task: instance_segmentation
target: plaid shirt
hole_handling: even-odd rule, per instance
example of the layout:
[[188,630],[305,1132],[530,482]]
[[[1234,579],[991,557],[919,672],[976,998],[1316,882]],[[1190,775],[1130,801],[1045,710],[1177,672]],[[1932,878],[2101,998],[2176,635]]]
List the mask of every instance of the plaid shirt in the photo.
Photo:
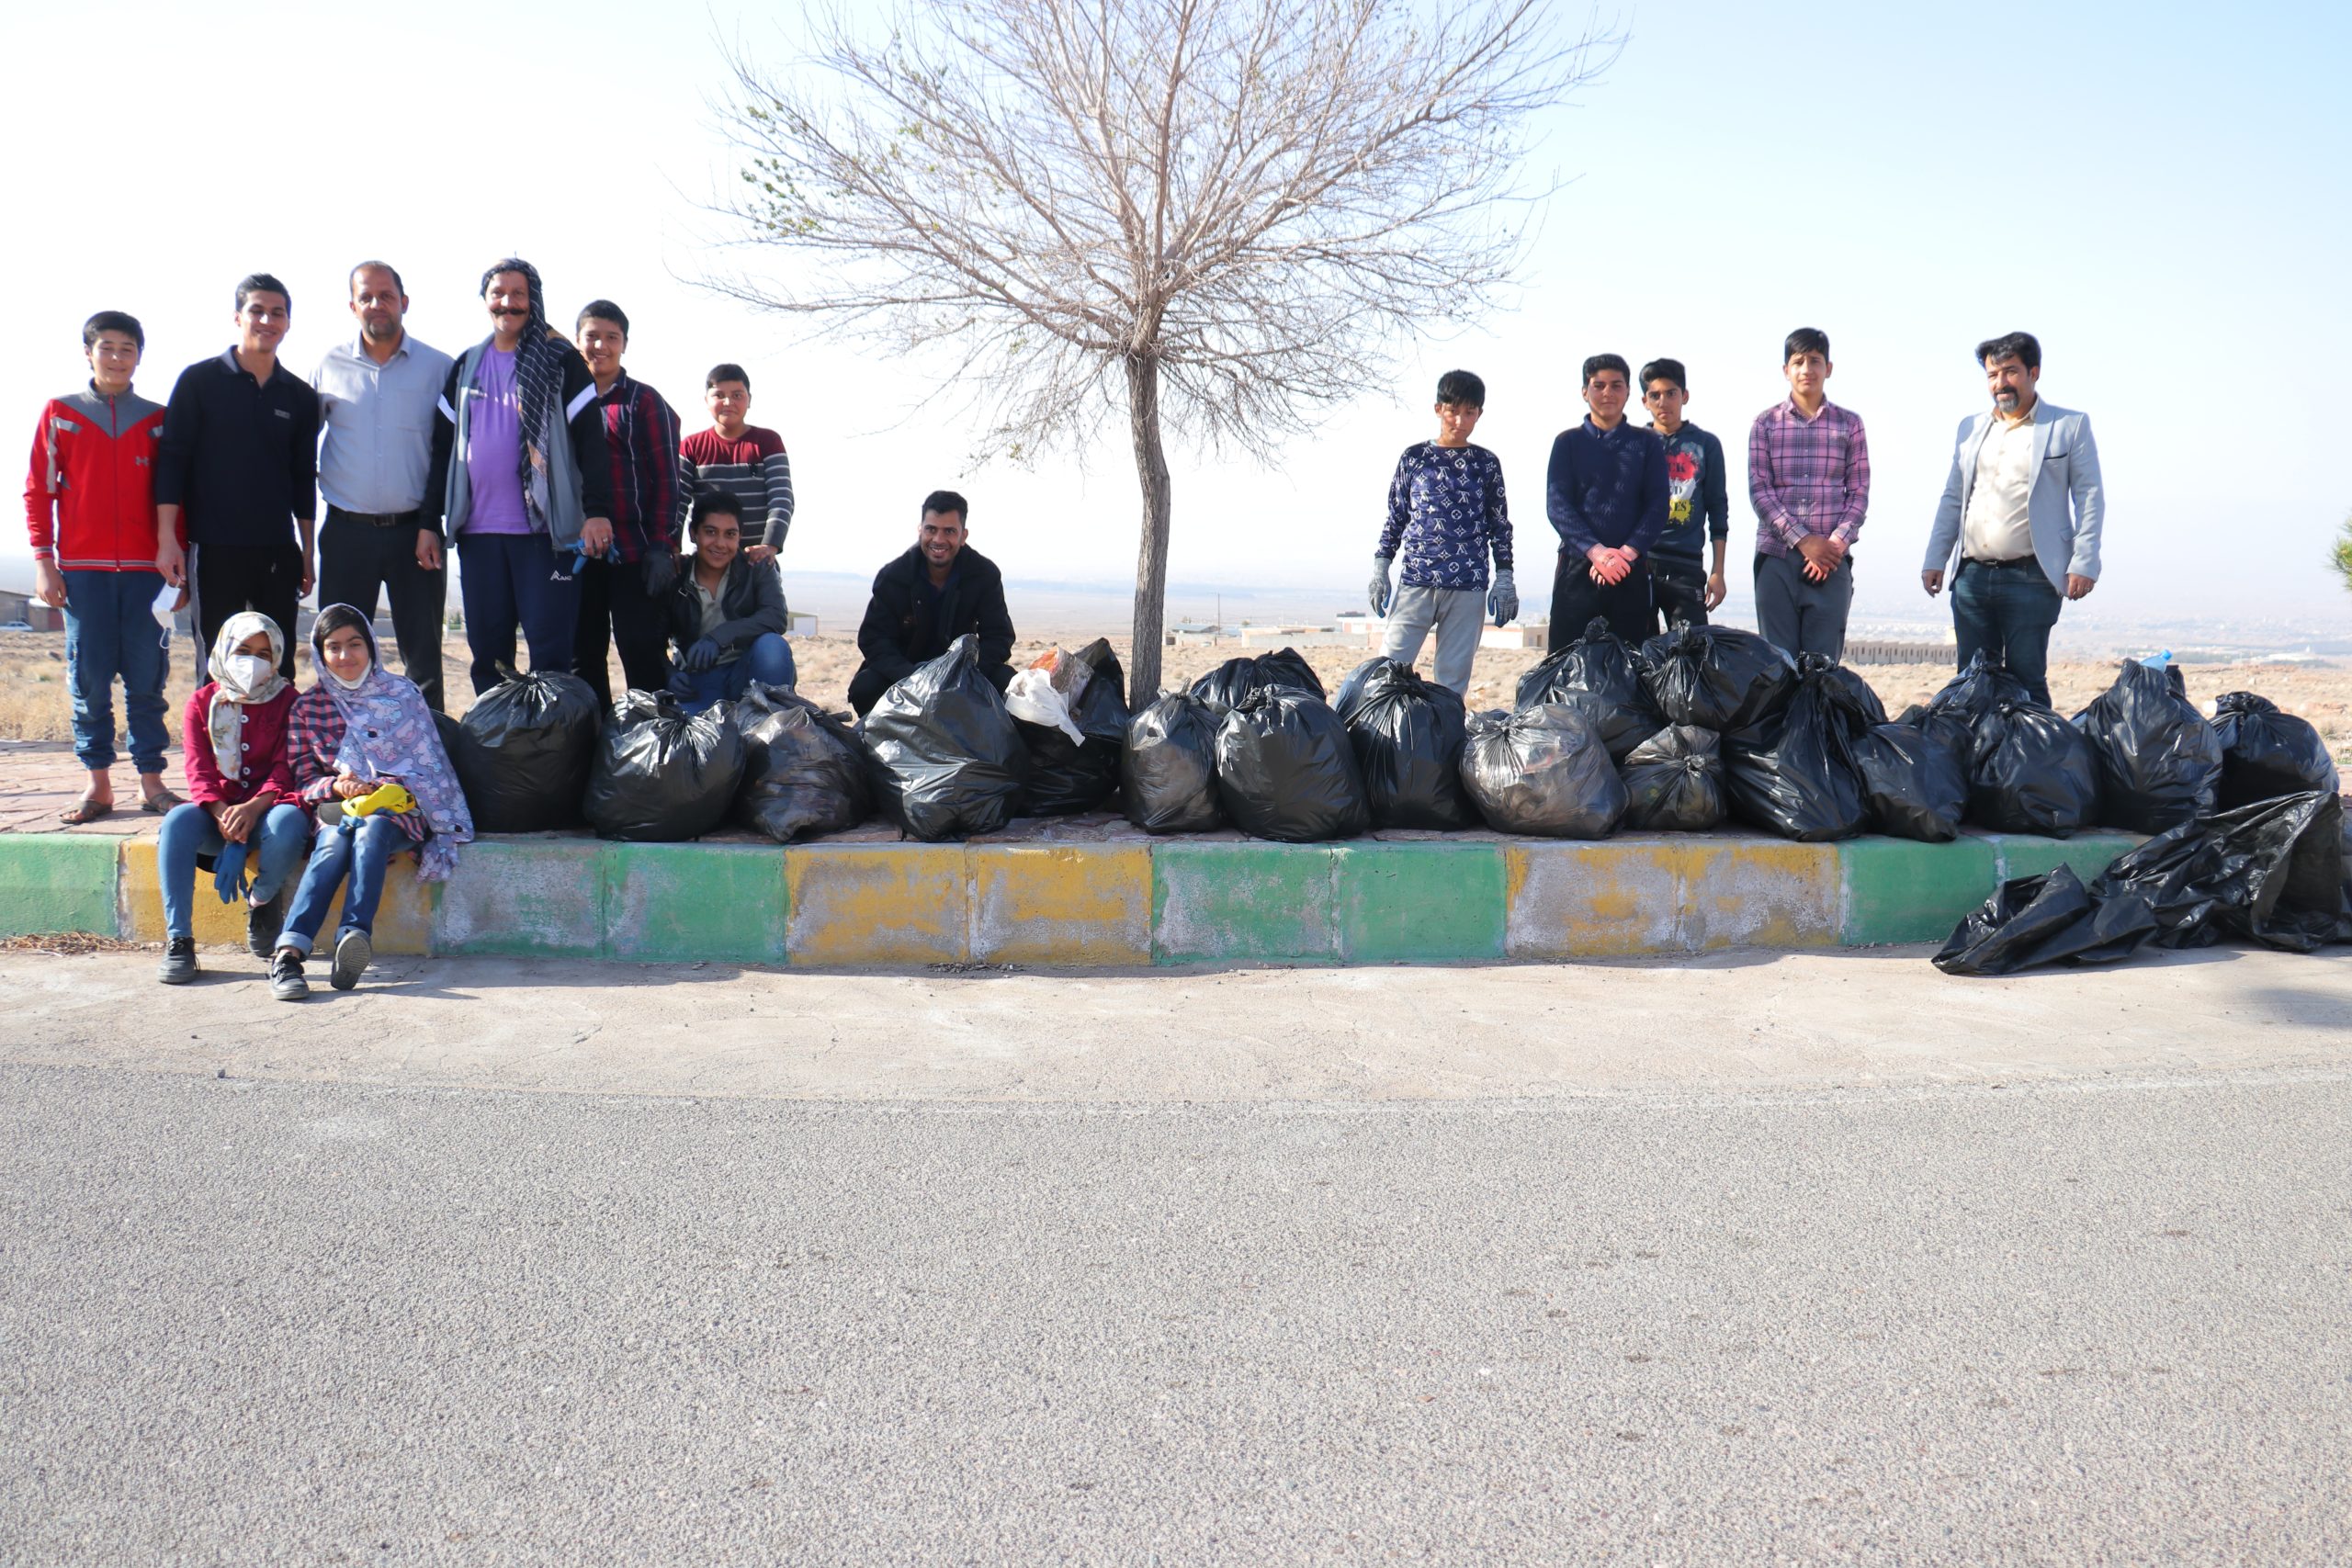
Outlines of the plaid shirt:
[[[337,776],[335,763],[347,725],[322,683],[300,694],[292,705],[288,721],[287,751],[300,801],[316,821],[318,805],[336,797],[334,786]],[[393,818],[411,840],[422,840],[425,830],[421,813],[408,812]]]
[[1862,526],[1869,501],[1870,466],[1863,423],[1858,414],[1825,401],[1821,412],[1808,421],[1790,399],[1758,415],[1750,429],[1748,471],[1752,502],[1759,521],[1756,549],[1760,554],[1786,557],[1806,535],[1826,535],[1850,547]]
[[651,543],[675,554],[691,508],[691,468],[681,456],[680,418],[657,391],[622,373],[610,389],[597,398],[610,463],[611,516],[617,557],[623,563],[639,561]]

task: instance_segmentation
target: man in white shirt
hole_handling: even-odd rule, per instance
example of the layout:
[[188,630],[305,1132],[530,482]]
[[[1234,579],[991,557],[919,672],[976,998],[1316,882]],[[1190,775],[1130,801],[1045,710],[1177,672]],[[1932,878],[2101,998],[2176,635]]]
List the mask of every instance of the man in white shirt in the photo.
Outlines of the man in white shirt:
[[349,275],[350,307],[359,330],[327,351],[311,379],[322,407],[318,482],[326,508],[320,538],[319,604],[348,604],[372,620],[380,592],[387,592],[402,669],[436,712],[443,707],[441,641],[447,582],[440,531],[421,512],[430,475],[433,424],[451,357],[407,334],[402,320],[409,302],[397,271],[381,261],[368,261]]
[[2104,494],[2088,416],[2047,403],[2037,395],[2042,352],[2031,333],[2013,333],[1978,344],[1975,354],[1985,373],[1994,406],[1960,424],[1952,467],[1934,525],[1921,577],[1931,597],[1941,591],[1957,552],[1951,581],[1958,665],[1964,670],[1980,649],[2026,685],[2038,702],[2048,704],[2047,644],[2064,602],[2087,596],[2097,581]]

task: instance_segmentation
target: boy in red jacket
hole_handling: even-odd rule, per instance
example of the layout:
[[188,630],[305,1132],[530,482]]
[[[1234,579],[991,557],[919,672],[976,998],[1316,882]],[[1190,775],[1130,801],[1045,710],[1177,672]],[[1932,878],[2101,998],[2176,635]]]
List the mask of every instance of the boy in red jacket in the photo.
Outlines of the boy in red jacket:
[[130,382],[143,350],[143,331],[135,317],[110,310],[90,317],[82,333],[92,376],[86,390],[47,401],[33,441],[25,496],[38,598],[66,615],[67,660],[76,756],[90,775],[84,797],[61,818],[71,826],[108,815],[114,801],[110,770],[116,759],[111,686],[119,675],[123,684],[126,729],[145,811],[163,813],[180,803],[163,781],[169,633],[153,612],[164,581],[157,568],[157,514],[153,494],[153,459],[164,408],[133,394]]

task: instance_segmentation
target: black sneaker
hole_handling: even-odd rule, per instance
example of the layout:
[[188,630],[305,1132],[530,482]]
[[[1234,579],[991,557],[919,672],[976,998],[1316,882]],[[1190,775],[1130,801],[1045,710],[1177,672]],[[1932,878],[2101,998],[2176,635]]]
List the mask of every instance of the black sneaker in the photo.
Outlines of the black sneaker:
[[275,953],[285,918],[286,895],[282,892],[266,905],[248,905],[247,937],[249,951],[257,957],[269,958]]
[[280,1001],[299,1001],[308,998],[310,989],[304,975],[304,962],[301,954],[290,948],[278,949],[272,958],[269,974],[272,996]]
[[157,976],[159,982],[167,985],[186,984],[196,978],[199,973],[195,942],[191,936],[168,939],[165,954],[159,965]]
[[350,928],[342,932],[335,945],[330,979],[334,989],[346,991],[353,988],[372,961],[372,944],[368,932]]

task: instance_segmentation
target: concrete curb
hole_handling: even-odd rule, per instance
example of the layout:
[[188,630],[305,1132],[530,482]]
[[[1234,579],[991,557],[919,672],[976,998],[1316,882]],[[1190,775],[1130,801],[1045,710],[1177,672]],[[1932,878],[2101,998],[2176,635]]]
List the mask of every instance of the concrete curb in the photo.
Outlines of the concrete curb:
[[[2140,840],[2131,834],[2091,832],[2066,840],[1973,833],[1945,846],[1872,837],[1815,846],[1744,834],[1632,836],[1589,843],[1486,835],[1402,835],[1317,845],[1278,844],[1222,835],[1151,841],[1139,837],[949,843],[622,844],[563,836],[492,837],[469,847],[447,884],[421,885],[406,858],[394,863],[375,933],[379,952],[902,969],[933,964],[1004,963],[1082,969],[1200,963],[1363,964],[1671,955],[1726,948],[1796,949],[1939,941],[2003,880],[2068,863],[2087,879]],[[163,935],[153,840],[48,834],[0,835],[0,937],[71,931],[157,942]],[[197,937],[204,943],[242,942],[243,913],[198,888]]]

